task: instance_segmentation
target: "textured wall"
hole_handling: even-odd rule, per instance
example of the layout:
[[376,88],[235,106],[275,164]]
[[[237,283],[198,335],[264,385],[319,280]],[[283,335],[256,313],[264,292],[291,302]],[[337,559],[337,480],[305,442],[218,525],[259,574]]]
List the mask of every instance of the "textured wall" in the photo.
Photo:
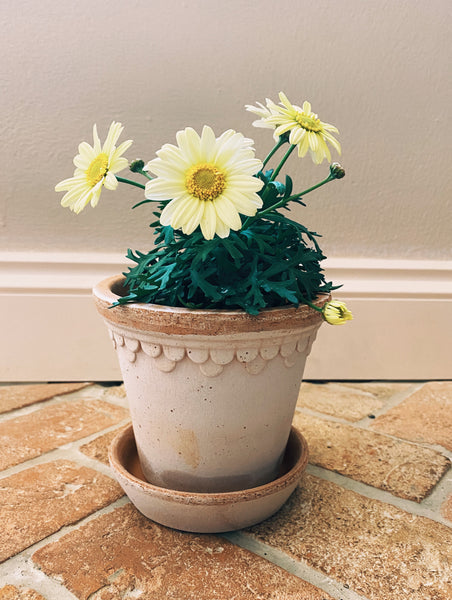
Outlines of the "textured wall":
[[[253,116],[242,107],[268,96],[276,100],[281,88],[295,104],[309,98],[320,118],[339,127],[347,178],[310,195],[308,208],[296,210],[305,225],[324,234],[324,249],[329,256],[452,259],[450,162],[452,133],[450,124],[451,84],[451,5],[449,0],[344,0],[220,1],[204,0],[112,0],[108,2],[39,0],[5,0],[0,14],[2,67],[1,134],[0,250],[83,251],[121,252],[128,246],[145,249],[153,240],[147,225],[151,218],[146,206],[131,212],[129,206],[142,198],[139,190],[123,187],[116,193],[104,191],[96,211],[89,208],[77,217],[59,206],[61,195],[52,191],[56,182],[72,175],[72,159],[81,140],[90,141],[92,125],[96,121],[103,136],[113,118],[126,125],[125,137],[137,140],[126,156],[151,158],[163,142],[173,142],[176,130],[189,125],[199,129],[206,122],[219,133],[232,127],[255,139],[259,157],[263,157],[271,146],[271,133],[251,127]],[[317,167],[293,157],[289,168],[299,186],[311,184],[324,177],[328,166]]]

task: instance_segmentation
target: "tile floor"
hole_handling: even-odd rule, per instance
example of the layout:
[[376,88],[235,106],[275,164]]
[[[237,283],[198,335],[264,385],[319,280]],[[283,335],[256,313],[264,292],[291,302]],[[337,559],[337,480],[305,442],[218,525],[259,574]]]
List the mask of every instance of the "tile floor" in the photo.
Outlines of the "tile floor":
[[153,523],[138,513],[112,478],[107,461],[107,446],[118,429],[130,421],[123,387],[89,384],[0,385],[0,600],[132,600],[137,599],[218,600],[452,600],[452,478],[449,469],[452,456],[452,382],[344,383],[302,383],[295,422],[310,444],[310,461],[305,478],[284,507],[272,518],[249,529],[221,535],[198,535],[178,532]]

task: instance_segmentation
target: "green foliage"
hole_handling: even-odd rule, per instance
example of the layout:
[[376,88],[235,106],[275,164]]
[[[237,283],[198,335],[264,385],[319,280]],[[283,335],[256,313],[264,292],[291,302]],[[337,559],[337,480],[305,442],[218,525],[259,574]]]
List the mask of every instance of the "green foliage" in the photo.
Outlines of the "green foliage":
[[126,273],[126,283],[130,294],[120,299],[118,303],[141,302],[192,308],[240,309],[256,315],[262,308],[302,303],[313,300],[319,293],[327,293],[333,289],[332,283],[326,283],[319,263],[324,257],[316,241],[317,234],[310,232],[301,225],[275,213],[254,221],[245,229],[231,233],[228,238],[205,240],[199,230],[189,236],[160,225],[156,226],[157,238],[155,247],[147,253],[128,251],[127,257],[137,264]]
[[[152,225],[156,235],[155,246],[147,253],[129,250],[126,257],[135,263],[125,275],[128,294],[120,298],[115,305],[136,302],[201,309],[242,309],[255,316],[264,308],[311,302],[321,293],[328,293],[337,287],[325,280],[320,262],[325,258],[317,242],[317,235],[278,210],[290,210],[289,203],[297,203],[305,206],[301,199],[301,194],[292,194],[292,179],[287,175],[284,183],[272,181],[273,169],[256,174],[265,184],[260,193],[263,203],[262,209],[253,217],[247,218],[239,231],[231,231],[229,237],[206,240],[199,229],[189,235],[160,224],[158,219],[166,203],[161,203],[154,215],[158,218]],[[305,192],[310,191],[332,179],[330,178]],[[135,206],[151,202],[145,200]]]

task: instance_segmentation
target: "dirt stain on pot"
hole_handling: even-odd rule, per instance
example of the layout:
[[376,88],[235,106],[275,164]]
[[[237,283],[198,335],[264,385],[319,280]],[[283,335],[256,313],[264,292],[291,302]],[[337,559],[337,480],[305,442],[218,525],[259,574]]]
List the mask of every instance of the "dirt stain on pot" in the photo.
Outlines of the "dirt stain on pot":
[[186,464],[193,468],[197,468],[200,462],[200,452],[197,438],[193,430],[185,429],[178,429],[170,443],[178,454],[184,460]]

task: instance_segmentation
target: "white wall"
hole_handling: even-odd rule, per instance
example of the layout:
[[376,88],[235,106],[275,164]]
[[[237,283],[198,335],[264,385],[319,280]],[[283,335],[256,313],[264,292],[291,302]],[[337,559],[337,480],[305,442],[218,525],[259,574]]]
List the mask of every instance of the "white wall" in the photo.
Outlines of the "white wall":
[[[189,125],[199,130],[205,122],[219,133],[231,127],[255,139],[258,156],[263,158],[272,145],[271,133],[251,127],[253,117],[243,105],[273,98],[283,89],[295,104],[308,99],[321,119],[339,127],[347,177],[310,195],[308,208],[297,207],[295,214],[307,227],[324,235],[322,247],[333,262],[335,281],[354,280],[341,291],[358,318],[344,328],[326,328],[313,354],[307,375],[317,378],[452,378],[449,359],[452,255],[452,186],[450,172],[452,130],[450,112],[452,93],[452,6],[449,0],[228,0],[111,0],[102,3],[89,0],[3,0],[0,13],[1,90],[0,271],[0,332],[7,343],[1,344],[0,380],[114,378],[117,372],[112,353],[104,364],[96,363],[108,340],[89,300],[90,277],[108,275],[114,261],[104,255],[123,256],[127,247],[146,250],[153,242],[147,205],[132,212],[129,207],[142,198],[140,191],[123,186],[115,193],[104,191],[97,209],[88,208],[78,216],[58,206],[62,195],[54,192],[55,183],[73,174],[72,159],[81,140],[90,141],[94,121],[104,135],[113,118],[126,126],[124,137],[136,140],[126,157],[150,159],[163,143],[174,141],[175,131]],[[329,168],[292,157],[288,167],[299,190],[323,178]],[[44,321],[50,321],[51,334],[45,334]]]
[[[123,252],[127,246],[145,249],[150,243],[148,207],[132,212],[128,208],[141,196],[138,190],[126,188],[116,193],[104,193],[97,210],[87,210],[77,217],[58,206],[61,195],[52,191],[56,182],[72,175],[72,159],[81,140],[90,138],[94,121],[104,133],[113,118],[126,125],[125,136],[137,141],[126,156],[151,158],[162,143],[174,141],[175,131],[188,125],[199,129],[206,122],[219,132],[232,127],[255,139],[259,157],[263,157],[271,145],[271,133],[251,127],[253,116],[244,110],[244,104],[276,97],[281,89],[297,104],[308,98],[320,118],[339,127],[347,177],[310,197],[309,207],[296,212],[306,225],[324,235],[324,251],[330,256],[438,259],[452,259],[451,228],[452,185],[450,175],[451,141],[451,0],[283,0],[278,2],[267,0],[154,0],[64,1],[5,0],[0,13],[3,90],[1,94],[2,168],[0,203],[0,250],[51,250]],[[327,169],[293,158],[289,167],[299,186],[321,180]]]

